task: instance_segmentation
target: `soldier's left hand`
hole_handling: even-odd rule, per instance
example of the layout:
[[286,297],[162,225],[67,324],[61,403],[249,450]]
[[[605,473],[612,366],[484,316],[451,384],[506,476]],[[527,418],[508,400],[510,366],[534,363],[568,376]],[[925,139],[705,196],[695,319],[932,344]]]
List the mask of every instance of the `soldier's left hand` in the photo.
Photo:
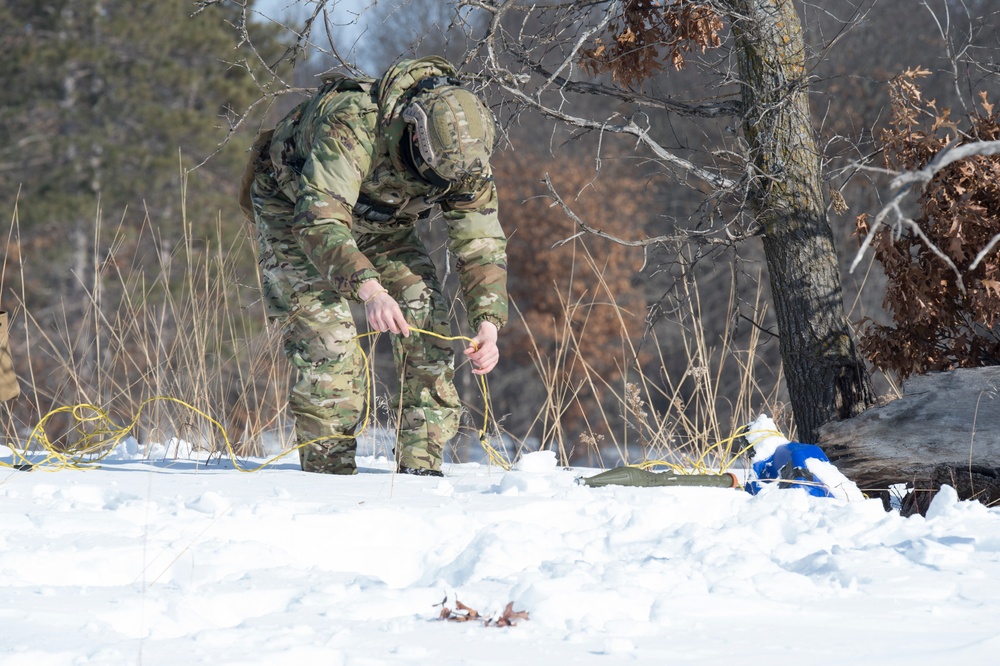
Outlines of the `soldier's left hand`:
[[482,375],[489,373],[496,365],[499,360],[499,351],[497,343],[498,329],[496,325],[488,321],[482,321],[479,326],[477,335],[469,346],[464,350],[464,354],[468,357],[473,364],[473,374]]

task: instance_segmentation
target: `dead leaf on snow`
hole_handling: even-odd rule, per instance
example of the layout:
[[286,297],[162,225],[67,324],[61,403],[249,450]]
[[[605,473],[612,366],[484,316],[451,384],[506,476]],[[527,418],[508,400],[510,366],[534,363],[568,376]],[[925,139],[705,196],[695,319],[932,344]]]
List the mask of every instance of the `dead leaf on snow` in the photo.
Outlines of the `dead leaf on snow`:
[[483,618],[478,611],[464,604],[456,598],[454,610],[446,606],[447,598],[442,603],[442,609],[438,619],[456,622],[483,621],[484,626],[492,626],[501,627],[516,626],[518,621],[530,619],[527,611],[513,611],[513,602],[509,602],[500,616],[496,618],[491,617]]
[[500,618],[496,619],[496,626],[500,627],[515,626],[519,620],[529,620],[529,613],[526,611],[513,611],[513,602],[509,602]]

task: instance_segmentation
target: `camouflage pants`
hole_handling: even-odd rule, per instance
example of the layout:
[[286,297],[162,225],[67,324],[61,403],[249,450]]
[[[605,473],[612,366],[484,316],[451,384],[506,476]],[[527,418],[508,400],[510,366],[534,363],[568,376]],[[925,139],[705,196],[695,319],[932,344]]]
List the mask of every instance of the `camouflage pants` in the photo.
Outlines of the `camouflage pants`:
[[[268,316],[281,324],[286,356],[300,375],[290,394],[289,408],[293,415],[303,470],[348,475],[356,472],[354,433],[364,412],[365,398],[364,356],[356,341],[357,330],[348,302],[333,290],[303,253],[292,232],[293,206],[286,197],[259,174],[253,189],[259,244],[259,262]],[[445,445],[458,431],[460,404],[454,384],[454,352],[451,342],[412,332],[408,338],[392,336],[393,353],[401,391],[390,403],[400,409],[395,453],[398,463],[411,468],[440,470]],[[380,273],[382,284],[399,303],[410,326],[450,336],[449,312],[434,266],[414,227],[410,225],[390,233],[354,234],[358,245]]]

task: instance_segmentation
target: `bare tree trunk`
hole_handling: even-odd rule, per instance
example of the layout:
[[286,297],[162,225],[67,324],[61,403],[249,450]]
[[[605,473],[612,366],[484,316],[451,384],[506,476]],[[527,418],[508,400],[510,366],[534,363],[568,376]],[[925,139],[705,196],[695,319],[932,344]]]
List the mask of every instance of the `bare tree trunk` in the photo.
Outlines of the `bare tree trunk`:
[[791,0],[729,0],[739,18],[734,22],[744,107],[743,127],[755,169],[751,205],[764,230],[763,240],[780,338],[780,349],[788,388],[800,440],[814,443],[820,426],[827,421],[855,416],[876,403],[865,364],[857,354],[844,311],[839,266],[823,198],[820,159],[816,148],[806,89],[804,44],[800,20]]

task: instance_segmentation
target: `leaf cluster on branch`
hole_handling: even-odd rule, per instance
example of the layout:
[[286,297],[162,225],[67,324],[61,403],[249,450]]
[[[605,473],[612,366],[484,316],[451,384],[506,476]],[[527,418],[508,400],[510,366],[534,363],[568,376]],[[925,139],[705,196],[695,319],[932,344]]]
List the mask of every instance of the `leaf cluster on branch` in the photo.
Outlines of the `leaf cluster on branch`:
[[641,83],[663,69],[668,61],[676,69],[682,69],[685,63],[684,53],[692,50],[692,45],[704,50],[717,47],[722,43],[719,34],[723,27],[720,16],[710,7],[702,3],[685,0],[665,3],[659,0],[625,0],[621,13],[609,24],[605,37],[596,37],[594,47],[583,51],[580,61],[585,70],[594,76],[610,71],[615,82],[627,87]]
[[937,169],[920,194],[916,214],[903,225],[876,227],[865,213],[856,222],[858,234],[871,237],[871,243],[889,281],[883,306],[892,314],[893,325],[881,325],[866,317],[859,346],[876,367],[904,379],[915,373],[1000,364],[1000,255],[995,244],[1000,230],[1000,154],[972,154],[949,162],[938,157],[957,147],[1000,140],[999,114],[984,92],[980,94],[980,110],[974,113],[964,131],[946,108],[939,109],[934,100],[924,100],[918,81],[930,73],[919,69],[905,72],[891,83],[892,114],[889,126],[882,134],[887,169],[918,173],[938,158],[944,166]]

